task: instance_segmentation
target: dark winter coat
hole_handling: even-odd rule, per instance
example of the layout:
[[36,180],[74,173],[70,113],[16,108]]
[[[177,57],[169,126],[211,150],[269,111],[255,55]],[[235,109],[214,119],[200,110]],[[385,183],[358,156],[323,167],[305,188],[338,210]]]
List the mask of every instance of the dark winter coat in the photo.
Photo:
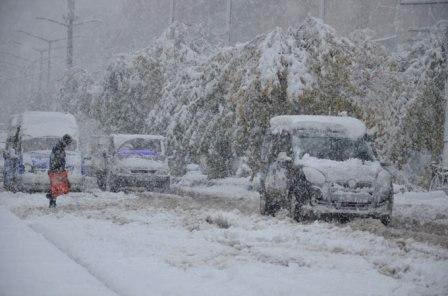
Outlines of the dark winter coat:
[[49,172],[62,172],[66,170],[66,154],[65,149],[66,147],[62,141],[59,141],[53,148],[50,157],[50,161]]

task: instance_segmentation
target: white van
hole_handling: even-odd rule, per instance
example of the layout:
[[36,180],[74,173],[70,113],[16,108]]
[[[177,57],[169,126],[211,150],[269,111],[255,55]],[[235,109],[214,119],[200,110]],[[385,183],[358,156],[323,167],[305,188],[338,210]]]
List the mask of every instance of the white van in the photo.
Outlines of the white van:
[[8,134],[5,147],[4,156],[5,163],[4,174],[4,185],[7,190],[32,191],[45,191],[49,189],[49,178],[47,174],[49,166],[49,160],[52,149],[59,140],[66,134],[70,135],[73,139],[72,144],[66,148],[66,166],[69,173],[69,180],[71,184],[71,190],[79,191],[82,189],[83,179],[81,172],[82,157],[79,148],[79,132],[77,122],[73,115],[66,113],[29,111],[12,117],[8,129]]
[[359,119],[348,117],[291,115],[273,117],[270,121],[270,127],[262,148],[262,158],[266,166],[261,177],[261,211],[265,214],[273,214],[282,208],[288,210],[294,219],[311,219],[326,216],[351,217],[349,216],[378,218],[385,224],[389,223],[391,217],[393,200],[392,175],[383,167],[387,164],[380,163],[375,154],[365,126]]

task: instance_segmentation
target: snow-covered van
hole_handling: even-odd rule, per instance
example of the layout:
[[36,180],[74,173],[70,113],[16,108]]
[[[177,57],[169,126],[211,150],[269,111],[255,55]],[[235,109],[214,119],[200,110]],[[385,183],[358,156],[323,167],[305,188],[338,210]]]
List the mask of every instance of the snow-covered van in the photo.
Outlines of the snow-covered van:
[[49,166],[49,160],[52,148],[61,139],[63,135],[68,134],[73,138],[73,142],[66,150],[66,166],[69,172],[69,178],[72,190],[78,191],[82,189],[83,179],[81,173],[81,153],[78,147],[79,143],[79,132],[77,122],[73,115],[67,113],[30,111],[13,116],[10,121],[5,148],[3,155],[5,160],[4,179],[4,185],[7,190],[34,191],[46,191],[49,187],[49,178],[47,174]]
[[323,216],[362,217],[369,217],[378,218],[386,225],[390,220],[393,200],[392,177],[376,157],[365,125],[357,119],[348,117],[294,115],[276,116],[270,120],[270,127],[262,147],[262,159],[265,164],[265,168],[262,173],[260,190],[261,196],[261,211],[265,214],[274,214],[281,209],[286,209],[294,219],[298,220],[319,218]]
[[165,152],[165,140],[164,136],[154,135],[113,134],[109,136],[99,138],[97,146],[93,150],[93,165],[98,182],[99,187],[104,190],[108,189],[115,192],[121,190],[135,189],[142,188],[148,190],[158,190],[165,191],[169,189],[170,183],[170,177],[168,164]]

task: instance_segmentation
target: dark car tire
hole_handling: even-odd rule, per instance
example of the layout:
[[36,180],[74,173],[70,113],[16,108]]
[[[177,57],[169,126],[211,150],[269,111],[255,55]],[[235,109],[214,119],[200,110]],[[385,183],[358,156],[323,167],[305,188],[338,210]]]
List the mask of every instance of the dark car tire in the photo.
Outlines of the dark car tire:
[[386,226],[388,226],[390,224],[391,220],[391,216],[389,215],[383,215],[385,216],[381,216],[380,219],[381,223]]
[[109,183],[109,187],[110,191],[115,193],[119,192],[121,188],[120,187],[118,183],[117,185],[117,182],[112,179]]
[[274,203],[272,197],[271,199],[270,195],[265,192],[266,193],[261,194],[260,201],[260,213],[264,215],[275,216],[276,213],[282,208],[281,205]]
[[293,194],[290,198],[289,210],[289,214],[290,218],[296,221],[299,221],[300,219],[300,207],[298,206],[298,202],[296,197]]
[[160,189],[162,193],[168,193],[170,190],[170,180],[168,180],[164,182],[163,183]]
[[105,175],[101,173],[97,173],[96,176],[98,186],[100,190],[105,191],[106,191],[106,184]]

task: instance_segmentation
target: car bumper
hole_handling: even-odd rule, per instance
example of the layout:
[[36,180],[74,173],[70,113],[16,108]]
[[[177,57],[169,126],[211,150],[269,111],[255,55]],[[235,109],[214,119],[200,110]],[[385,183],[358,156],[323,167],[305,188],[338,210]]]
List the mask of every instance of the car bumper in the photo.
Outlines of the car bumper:
[[304,211],[315,216],[340,216],[363,217],[369,217],[376,218],[386,216],[390,216],[392,212],[392,201],[388,200],[378,204],[353,204],[347,205],[335,203],[317,203],[313,205],[305,205],[301,208]]
[[[38,174],[26,173],[19,176],[18,181],[19,190],[24,191],[48,191],[50,186],[50,181],[47,172],[43,173],[36,173]],[[79,175],[74,175],[69,173],[68,177],[71,187],[71,191],[82,191],[83,187],[83,176]]]
[[116,187],[123,188],[145,188],[149,189],[156,188],[165,188],[169,187],[170,181],[170,175],[157,175],[139,174],[135,174],[129,175],[121,174],[119,175],[114,175],[111,179],[111,184]]

